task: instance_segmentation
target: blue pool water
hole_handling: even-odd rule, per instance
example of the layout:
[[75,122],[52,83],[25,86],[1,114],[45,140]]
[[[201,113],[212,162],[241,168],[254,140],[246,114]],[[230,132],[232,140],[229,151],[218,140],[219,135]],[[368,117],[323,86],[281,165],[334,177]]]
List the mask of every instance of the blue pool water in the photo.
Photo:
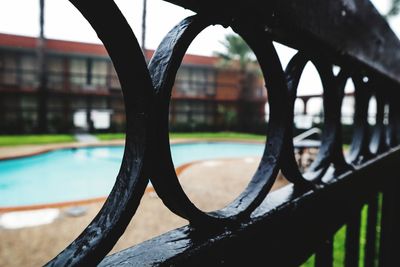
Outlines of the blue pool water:
[[[113,185],[121,163],[123,147],[101,147],[58,150],[35,156],[10,160],[0,161],[0,207],[39,204],[72,201],[105,196],[109,194]],[[264,146],[260,144],[236,143],[197,143],[175,144],[171,146],[172,155],[175,167],[194,161],[201,160],[232,157],[261,156]]]

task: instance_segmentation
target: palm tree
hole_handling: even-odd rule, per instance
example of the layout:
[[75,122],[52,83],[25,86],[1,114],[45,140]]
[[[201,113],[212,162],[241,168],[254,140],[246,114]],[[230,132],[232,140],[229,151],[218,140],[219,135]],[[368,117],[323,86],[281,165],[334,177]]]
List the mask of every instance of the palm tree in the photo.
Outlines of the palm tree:
[[243,39],[239,35],[233,34],[229,34],[225,36],[225,40],[221,41],[221,43],[225,48],[225,52],[215,52],[216,55],[222,59],[225,64],[231,63],[235,61],[239,62],[240,70],[245,71],[251,63],[255,61],[255,57],[251,49]]
[[142,18],[142,42],[141,44],[144,55],[146,55],[145,52],[145,48],[146,30],[146,25],[147,7],[147,0],[143,0]]
[[252,50],[240,36],[235,34],[227,34],[221,44],[225,47],[225,52],[215,52],[215,55],[219,57],[222,61],[223,65],[230,65],[237,66],[239,63],[240,71],[240,79],[241,93],[240,114],[236,113],[238,111],[232,111],[222,110],[222,114],[228,131],[234,124],[238,126],[240,130],[249,130],[249,117],[252,117],[254,112],[255,107],[250,102],[246,101],[246,95],[250,91],[252,82],[254,79],[254,75],[260,74],[256,70],[255,66],[256,58]]
[[386,17],[391,17],[399,14],[400,12],[400,0],[391,0],[391,7],[387,14],[386,13]]
[[40,10],[39,9],[40,15],[39,13],[40,32],[37,47],[37,59],[38,57],[37,64],[38,68],[39,90],[39,97],[38,120],[38,131],[41,133],[45,133],[47,130],[47,106],[46,77],[45,68],[46,70],[45,59],[45,46],[44,23],[44,14],[45,0],[39,0]]

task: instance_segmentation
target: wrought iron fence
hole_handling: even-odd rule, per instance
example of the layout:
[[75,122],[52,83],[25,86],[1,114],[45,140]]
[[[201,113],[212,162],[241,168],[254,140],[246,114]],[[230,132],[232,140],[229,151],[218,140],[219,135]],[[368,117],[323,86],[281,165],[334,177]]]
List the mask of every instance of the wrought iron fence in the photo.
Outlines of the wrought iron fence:
[[[70,0],[91,24],[104,44],[114,64],[121,83],[126,107],[127,123],[126,145],[121,168],[115,185],[103,208],[82,234],[54,259],[47,266],[88,266],[98,264],[102,266],[195,266],[253,264],[276,266],[299,266],[315,253],[315,266],[333,266],[333,235],[342,225],[347,225],[345,256],[345,266],[358,266],[361,259],[367,266],[395,266],[398,231],[396,187],[398,183],[396,171],[400,162],[400,150],[397,146],[400,139],[399,110],[397,103],[400,78],[400,43],[383,19],[367,0],[346,0],[324,1],[313,0],[247,1],[206,1],[174,0],[169,1],[199,13],[184,20],[167,34],[147,66],[135,36],[125,19],[112,0],[97,1],[95,5],[89,1]],[[179,183],[171,158],[168,134],[168,107],[175,76],[187,48],[196,36],[205,28],[214,24],[229,26],[247,42],[256,55],[264,75],[270,103],[270,117],[264,154],[257,170],[247,188],[231,204],[220,210],[208,213],[199,210],[185,194]],[[303,175],[296,164],[292,139],[294,102],[300,77],[307,62],[312,62],[318,70],[324,89],[324,126],[320,149],[315,161]],[[110,256],[105,257],[123,233],[139,204],[149,178],[159,196],[170,210],[189,221],[189,225]],[[345,83],[352,78],[356,87],[355,96],[356,100],[353,141],[348,155],[344,155],[341,137],[341,107]],[[284,72],[273,45],[273,40],[292,46],[299,51],[292,59]],[[368,205],[365,257],[360,259],[360,211],[363,205]],[[376,126],[370,134],[368,120],[368,103],[373,94],[377,100]],[[291,184],[277,191],[269,192],[280,169]],[[389,111],[389,122],[384,123],[385,106]],[[336,76],[333,71],[334,64],[342,69]],[[378,221],[378,212],[383,217]]]

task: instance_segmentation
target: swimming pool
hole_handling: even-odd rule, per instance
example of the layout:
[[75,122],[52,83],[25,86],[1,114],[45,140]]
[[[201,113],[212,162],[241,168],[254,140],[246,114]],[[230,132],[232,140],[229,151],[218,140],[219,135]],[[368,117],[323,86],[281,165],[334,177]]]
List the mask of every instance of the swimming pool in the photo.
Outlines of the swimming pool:
[[[75,201],[106,196],[111,190],[120,167],[124,148],[120,146],[96,147],[62,149],[34,156],[16,159],[0,161],[0,207],[35,205],[62,202]],[[171,150],[175,168],[193,161],[223,158],[261,156],[264,148],[262,144],[223,142],[202,142],[196,143],[171,144]]]

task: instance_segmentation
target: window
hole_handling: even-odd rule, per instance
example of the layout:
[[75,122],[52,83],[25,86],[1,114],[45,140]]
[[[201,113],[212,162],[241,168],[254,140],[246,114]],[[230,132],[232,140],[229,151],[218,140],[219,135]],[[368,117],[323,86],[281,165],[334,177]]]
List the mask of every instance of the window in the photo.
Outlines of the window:
[[20,105],[23,110],[29,110],[31,111],[36,110],[37,106],[37,101],[36,97],[24,96],[20,98]]
[[205,88],[205,91],[206,95],[215,95],[216,91],[216,73],[214,70],[210,69],[211,70],[206,71],[206,80],[207,84]]
[[78,85],[83,86],[81,85],[86,85],[87,77],[87,67],[86,60],[84,59],[71,59],[70,62],[70,81],[72,85]]
[[202,83],[206,82],[206,80],[205,71],[203,69],[199,69],[193,68],[192,71],[192,81],[195,83]]
[[204,103],[193,103],[192,106],[192,121],[196,123],[205,123],[206,121],[206,108]]
[[216,79],[215,70],[211,69],[196,67],[184,67],[179,70],[176,81],[176,90],[181,93],[187,96],[198,96],[215,95],[215,83]]
[[92,98],[91,103],[92,108],[95,109],[107,109],[108,107],[107,100],[104,98]]
[[0,56],[0,64],[1,74],[0,79],[1,83],[9,85],[13,85],[17,84],[17,59],[16,55],[9,53]]
[[185,102],[177,102],[175,108],[175,119],[177,123],[187,123],[189,119],[189,115],[190,109],[189,104]]
[[52,57],[47,60],[47,69],[48,87],[51,89],[61,89],[63,86],[63,59],[61,58]]
[[57,97],[49,97],[48,99],[48,103],[47,103],[49,111],[50,110],[58,110],[58,111],[63,109],[63,98]]
[[119,79],[115,70],[114,66],[112,64],[111,69],[110,86],[110,88],[115,89],[120,89],[121,87],[119,80]]
[[71,105],[71,109],[74,110],[86,109],[87,105],[86,100],[78,97],[79,98],[73,98],[71,102],[70,101]]
[[178,92],[179,93],[188,94],[190,91],[190,73],[188,68],[183,67],[181,68],[180,68],[177,74],[176,83],[176,89]]
[[31,55],[21,55],[20,61],[21,67],[21,83],[24,85],[38,86],[37,65],[37,61],[35,57]]
[[211,123],[213,118],[209,115],[213,115],[212,114],[210,109],[207,109],[211,107],[206,103],[202,102],[179,102],[175,104],[175,119],[177,123],[194,123],[198,124],[207,123]]
[[107,83],[107,62],[105,61],[95,60],[94,62],[93,60],[92,71],[92,85],[101,86],[105,87]]

